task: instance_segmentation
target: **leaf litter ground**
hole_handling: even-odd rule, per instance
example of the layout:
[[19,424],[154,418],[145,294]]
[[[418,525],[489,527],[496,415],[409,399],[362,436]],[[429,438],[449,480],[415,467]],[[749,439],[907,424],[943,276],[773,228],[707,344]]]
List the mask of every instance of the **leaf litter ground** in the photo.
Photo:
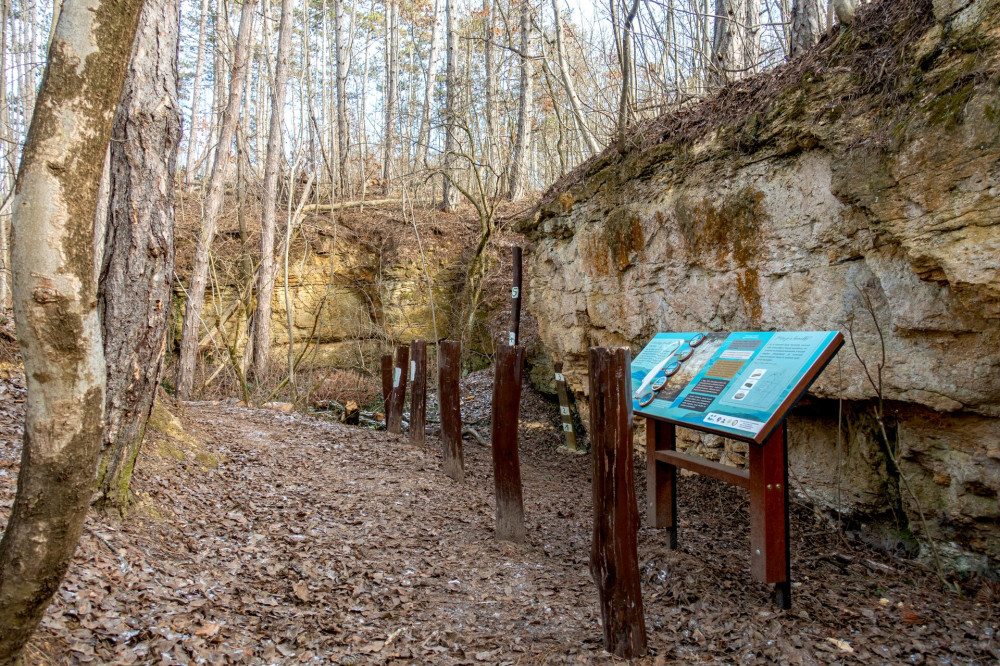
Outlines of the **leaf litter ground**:
[[[29,663],[130,663],[548,664],[620,662],[602,651],[597,594],[588,572],[591,519],[590,457],[560,452],[556,406],[525,389],[520,446],[529,542],[521,546],[495,542],[490,451],[466,441],[466,480],[457,485],[441,473],[437,438],[420,449],[401,437],[336,424],[316,417],[208,403],[187,403],[177,409],[192,443],[153,434],[136,471],[137,506],[126,520],[91,514],[73,565],[28,650]],[[847,541],[799,505],[792,514],[794,608],[786,612],[773,607],[767,586],[750,581],[746,492],[700,477],[682,478],[680,551],[669,551],[661,531],[640,529],[639,552],[650,655],[638,663],[830,663],[987,664],[999,661],[997,587],[984,580],[976,592],[962,597],[946,592],[928,570]],[[5,523],[15,489],[24,395],[23,378],[0,374],[0,519]],[[468,421],[488,420],[492,377],[479,372],[466,380],[462,403]],[[642,460],[636,457],[638,493],[643,506]]]

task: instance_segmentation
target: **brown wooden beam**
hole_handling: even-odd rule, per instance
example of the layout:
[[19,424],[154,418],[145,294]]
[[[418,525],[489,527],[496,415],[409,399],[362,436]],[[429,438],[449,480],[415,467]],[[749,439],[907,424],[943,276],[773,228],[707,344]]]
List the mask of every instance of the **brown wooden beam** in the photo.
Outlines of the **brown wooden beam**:
[[751,484],[749,471],[733,467],[698,457],[674,451],[657,451],[656,456],[657,460],[680,468],[689,470],[708,477],[723,481],[740,487],[749,489]]
[[381,370],[383,401],[383,405],[385,416],[385,425],[388,428],[392,400],[393,368],[393,356],[390,354],[385,354],[381,356]]
[[438,400],[441,425],[441,437],[444,473],[457,482],[464,480],[464,462],[462,444],[462,425],[459,382],[460,374],[461,343],[457,341],[443,340],[438,343]]
[[427,372],[426,341],[422,340],[413,340],[410,346],[410,368],[411,400],[409,433],[411,442],[422,446],[425,442]]
[[401,345],[396,348],[396,353],[392,379],[391,408],[387,422],[387,430],[394,434],[402,434],[402,419],[405,402],[409,353],[409,346]]
[[522,543],[525,539],[525,530],[521,480],[519,465],[518,440],[519,411],[524,359],[524,348],[520,346],[500,345],[497,350],[492,407],[491,439],[496,501],[496,539]]
[[677,521],[676,486],[677,474],[675,466],[662,459],[658,458],[658,454],[674,452],[676,445],[676,431],[673,424],[646,418],[646,445],[647,501],[647,522],[650,527],[668,529],[668,544],[671,549],[677,549]]
[[756,580],[767,583],[776,583],[776,600],[779,606],[787,609],[791,607],[787,463],[787,444],[785,434],[785,424],[781,423],[761,446],[751,445],[749,452],[751,544],[751,573]]

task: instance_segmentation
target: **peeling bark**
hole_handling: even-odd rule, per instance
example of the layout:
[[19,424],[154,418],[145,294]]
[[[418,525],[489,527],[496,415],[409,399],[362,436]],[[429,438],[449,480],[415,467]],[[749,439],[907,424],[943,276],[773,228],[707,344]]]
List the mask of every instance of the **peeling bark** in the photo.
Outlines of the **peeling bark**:
[[62,579],[74,553],[91,496],[103,427],[105,372],[92,263],[97,191],[116,106],[120,98],[126,67],[123,56],[132,45],[141,4],[140,0],[66,0],[57,25],[17,179],[13,215],[12,263],[15,319],[28,386],[24,439],[17,493],[0,550],[0,664],[16,661]]

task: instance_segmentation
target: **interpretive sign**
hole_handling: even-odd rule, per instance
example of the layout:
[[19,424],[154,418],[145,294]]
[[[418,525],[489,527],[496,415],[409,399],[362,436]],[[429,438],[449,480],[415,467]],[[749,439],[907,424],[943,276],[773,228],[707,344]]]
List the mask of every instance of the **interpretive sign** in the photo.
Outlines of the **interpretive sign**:
[[844,336],[834,330],[792,332],[658,333],[632,362],[633,408],[636,414],[757,444],[764,442],[843,344]]

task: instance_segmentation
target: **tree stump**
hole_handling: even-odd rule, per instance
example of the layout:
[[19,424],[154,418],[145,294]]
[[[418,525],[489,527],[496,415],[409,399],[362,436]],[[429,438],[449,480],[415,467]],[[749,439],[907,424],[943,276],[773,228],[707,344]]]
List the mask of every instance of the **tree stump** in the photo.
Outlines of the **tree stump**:
[[521,481],[519,468],[518,437],[519,408],[524,357],[524,348],[520,346],[500,345],[497,350],[492,408],[491,438],[496,500],[496,539],[522,543],[525,539],[525,531]]
[[360,425],[360,410],[356,401],[348,401],[345,405],[345,407],[342,421],[347,425]]
[[590,568],[599,593],[605,649],[618,657],[630,659],[646,654],[646,639],[637,552],[637,532],[639,521],[634,484],[634,467],[632,445],[632,412],[630,390],[630,352],[628,348],[609,348],[600,347],[589,350],[589,374],[591,401],[591,431],[593,467],[593,506],[594,524]]

